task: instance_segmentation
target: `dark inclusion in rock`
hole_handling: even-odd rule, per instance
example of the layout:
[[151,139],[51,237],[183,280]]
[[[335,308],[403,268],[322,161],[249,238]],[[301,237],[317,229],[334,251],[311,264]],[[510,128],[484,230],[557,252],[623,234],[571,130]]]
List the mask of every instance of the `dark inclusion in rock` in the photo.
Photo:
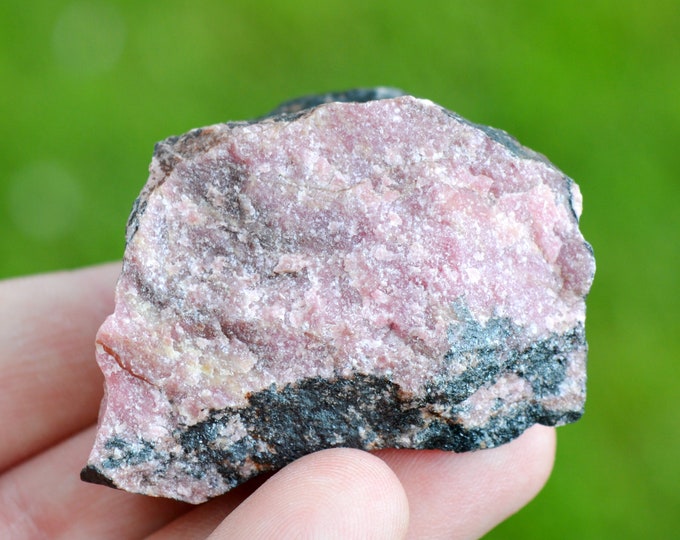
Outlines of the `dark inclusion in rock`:
[[97,359],[107,382],[95,444],[82,479],[139,493],[199,503],[227,491],[260,472],[277,469],[307,453],[330,447],[443,449],[460,452],[496,446],[512,440],[533,424],[560,425],[580,418],[585,398],[585,298],[594,276],[594,255],[577,227],[582,205],[578,187],[545,159],[500,130],[478,126],[433,103],[384,87],[302,98],[287,103],[260,120],[214,125],[157,144],[148,179],[128,222],[123,271],[116,290],[116,309],[97,333]]

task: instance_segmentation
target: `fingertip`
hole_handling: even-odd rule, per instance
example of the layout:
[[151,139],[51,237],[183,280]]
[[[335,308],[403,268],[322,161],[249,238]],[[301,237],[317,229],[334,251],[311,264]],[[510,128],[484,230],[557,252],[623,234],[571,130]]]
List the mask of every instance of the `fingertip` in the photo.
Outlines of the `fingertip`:
[[398,476],[410,500],[410,530],[407,538],[478,538],[524,506],[537,495],[548,479],[552,470],[555,452],[555,429],[542,426],[534,426],[512,442],[495,448],[459,454],[436,450],[383,450],[377,454],[388,463]]
[[514,441],[489,453],[495,462],[488,467],[489,477],[486,484],[494,486],[493,492],[497,500],[503,503],[497,507],[498,512],[488,521],[485,528],[489,530],[520,510],[538,495],[548,481],[554,465],[556,445],[556,432],[555,428],[539,425],[535,425]]
[[363,451],[348,449],[329,449],[306,456],[289,465],[273,476],[223,522],[210,538],[326,538],[330,539],[375,538],[396,539],[404,537],[408,528],[408,501],[405,491],[394,472],[379,458]]
[[525,468],[527,472],[527,493],[532,493],[530,500],[538,494],[547,482],[552,472],[554,466],[556,451],[556,428],[537,425],[526,432],[526,437],[522,451],[524,456]]

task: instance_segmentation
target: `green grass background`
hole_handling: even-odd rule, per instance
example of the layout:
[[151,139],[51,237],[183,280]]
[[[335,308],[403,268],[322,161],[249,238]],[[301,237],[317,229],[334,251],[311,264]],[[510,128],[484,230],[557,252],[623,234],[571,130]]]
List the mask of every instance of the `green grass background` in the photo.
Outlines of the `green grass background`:
[[92,1],[2,0],[0,8],[0,278],[121,258],[124,224],[132,202],[145,180],[154,142],[197,126],[260,115],[284,100],[302,94],[361,86],[392,85],[431,99],[471,119],[505,129],[527,145],[543,153],[580,184],[586,204],[581,227],[596,251],[598,270],[588,305],[589,399],[584,419],[560,430],[556,467],[550,482],[534,502],[490,534],[488,538],[675,538],[680,528],[679,296],[680,292],[680,4],[675,0],[592,0],[588,2],[423,0],[379,2],[370,0],[194,1]]

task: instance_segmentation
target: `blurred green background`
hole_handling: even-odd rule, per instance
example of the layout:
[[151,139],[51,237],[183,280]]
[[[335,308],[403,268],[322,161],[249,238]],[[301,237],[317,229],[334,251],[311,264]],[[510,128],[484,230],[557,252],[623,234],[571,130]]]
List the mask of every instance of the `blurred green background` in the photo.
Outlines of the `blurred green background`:
[[589,302],[589,401],[584,419],[560,430],[556,467],[550,482],[535,501],[488,536],[494,538],[677,538],[680,530],[680,409],[678,405],[680,278],[680,4],[677,0],[564,2],[528,1],[505,2],[448,0],[422,2],[353,0],[216,1],[103,1],[2,0],[0,10],[0,278],[121,258],[124,224],[132,202],[145,180],[154,142],[202,125],[262,115],[285,99],[308,93],[361,86],[392,85],[431,99],[477,122],[503,128],[548,157],[580,184],[586,204],[581,227],[595,250],[599,268]]

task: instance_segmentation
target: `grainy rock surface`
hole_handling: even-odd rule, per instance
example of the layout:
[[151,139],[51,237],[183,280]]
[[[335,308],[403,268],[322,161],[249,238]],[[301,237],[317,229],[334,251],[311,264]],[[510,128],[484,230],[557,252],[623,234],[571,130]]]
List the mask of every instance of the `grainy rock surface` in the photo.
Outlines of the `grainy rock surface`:
[[446,449],[461,452],[507,443],[533,424],[558,425],[580,418],[585,398],[585,298],[594,275],[594,255],[577,228],[582,199],[577,186],[543,157],[523,147],[503,132],[471,123],[433,103],[384,88],[318,96],[290,102],[259,121],[219,124],[158,143],[147,182],[129,219],[123,271],[116,289],[116,308],[97,334],[97,358],[107,382],[97,437],[82,479],[131,491],[197,503],[223,493],[260,472],[275,469],[307,453],[329,447]]

